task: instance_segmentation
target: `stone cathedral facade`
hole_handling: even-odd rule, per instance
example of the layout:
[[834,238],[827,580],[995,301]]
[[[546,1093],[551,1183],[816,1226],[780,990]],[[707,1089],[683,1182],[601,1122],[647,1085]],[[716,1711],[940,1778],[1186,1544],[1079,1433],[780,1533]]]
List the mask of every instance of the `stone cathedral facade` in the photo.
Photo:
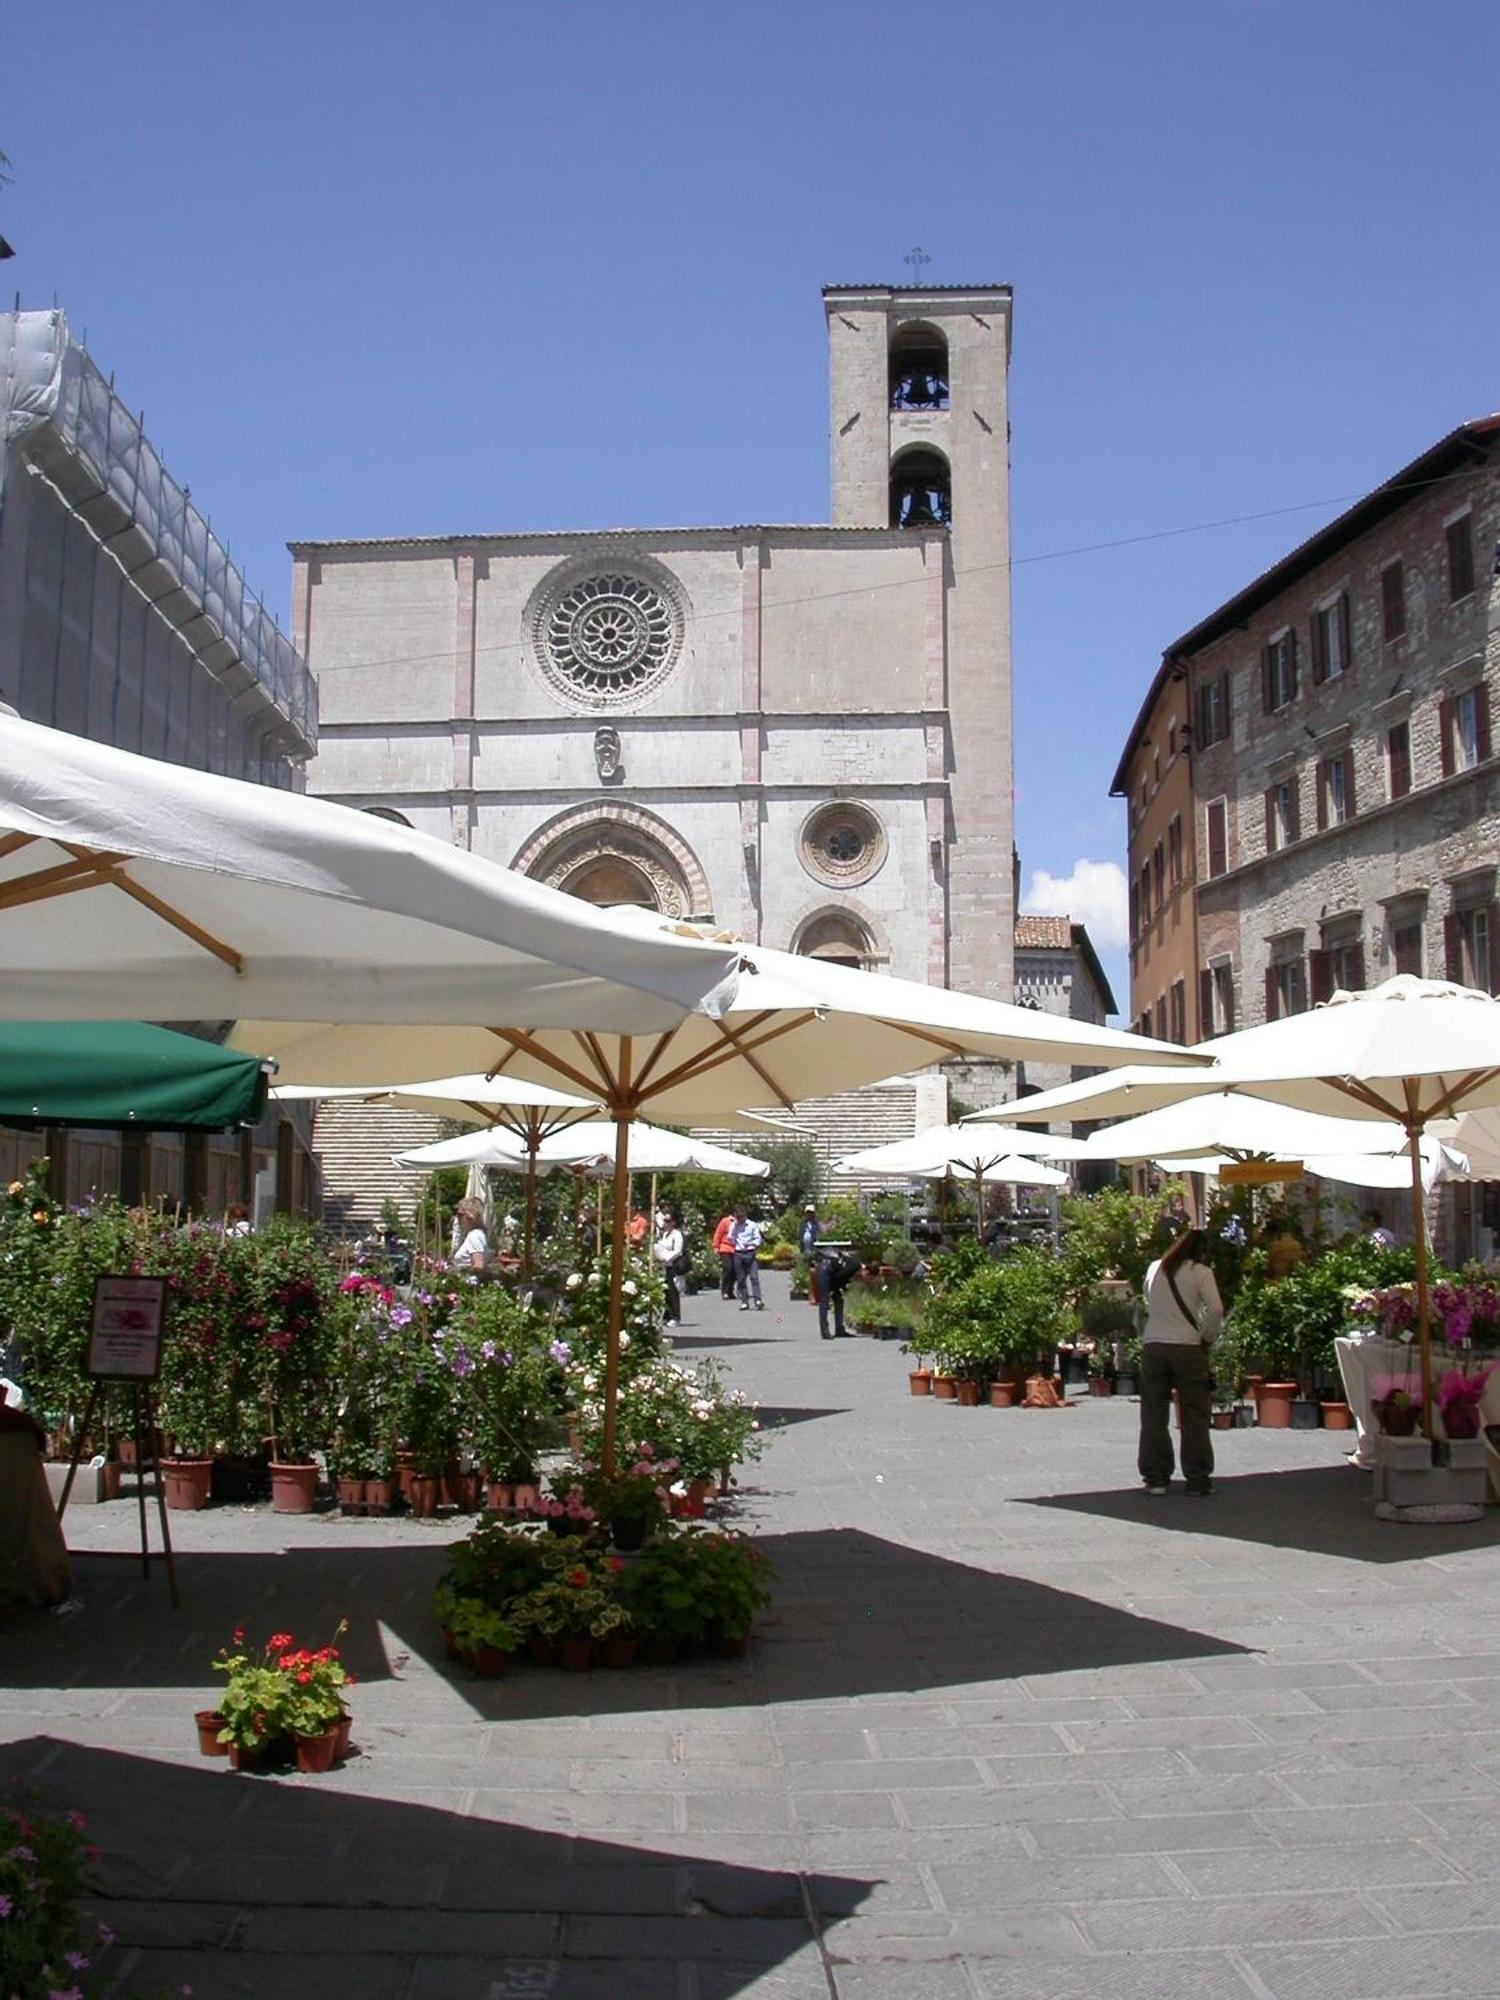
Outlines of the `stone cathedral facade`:
[[293,639],[319,681],[322,734],[308,789],[393,816],[598,903],[636,902],[722,925],[765,943],[1005,999],[1013,993],[1014,918],[1008,385],[1012,300],[1009,287],[827,287],[833,506],[827,524],[685,527],[294,543]]

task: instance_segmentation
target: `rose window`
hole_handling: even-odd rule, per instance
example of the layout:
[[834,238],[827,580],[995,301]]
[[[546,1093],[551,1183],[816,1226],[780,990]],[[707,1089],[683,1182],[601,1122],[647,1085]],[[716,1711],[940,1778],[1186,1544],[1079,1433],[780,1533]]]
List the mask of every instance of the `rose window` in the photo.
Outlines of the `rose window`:
[[620,572],[588,576],[571,584],[545,606],[537,625],[538,650],[550,678],[592,703],[622,702],[645,692],[664,676],[673,663],[679,639],[679,620],[674,607],[654,584],[634,575]]
[[850,886],[871,878],[878,870],[885,857],[887,842],[883,824],[869,807],[850,801],[839,801],[817,808],[804,823],[799,844],[803,866],[818,879],[833,886]]

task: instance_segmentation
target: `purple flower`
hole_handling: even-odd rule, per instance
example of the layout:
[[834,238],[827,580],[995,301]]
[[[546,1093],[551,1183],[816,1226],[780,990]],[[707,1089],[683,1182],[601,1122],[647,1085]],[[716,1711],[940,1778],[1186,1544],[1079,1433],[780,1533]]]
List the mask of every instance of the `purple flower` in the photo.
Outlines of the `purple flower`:
[[475,1365],[472,1355],[466,1346],[460,1345],[454,1353],[451,1363],[452,1371],[458,1379],[465,1379],[472,1374]]
[[550,1354],[553,1361],[560,1366],[566,1365],[571,1357],[571,1349],[566,1342],[559,1340],[552,1342]]
[[480,1350],[481,1356],[486,1362],[493,1362],[497,1357],[499,1351],[494,1340],[486,1340],[482,1345]]
[[414,1318],[410,1308],[398,1305],[391,1308],[389,1315],[390,1324],[394,1327],[403,1327],[410,1324]]
[[11,1915],[13,1906],[12,1899],[7,1896],[0,1896],[0,1920],[8,1919]]

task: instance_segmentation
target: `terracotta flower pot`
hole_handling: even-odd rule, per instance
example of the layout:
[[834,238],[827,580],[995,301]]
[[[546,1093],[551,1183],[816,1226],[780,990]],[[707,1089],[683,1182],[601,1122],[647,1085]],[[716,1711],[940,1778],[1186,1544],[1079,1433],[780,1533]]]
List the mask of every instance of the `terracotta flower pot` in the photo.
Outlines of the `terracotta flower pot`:
[[1211,1413],[1211,1428],[1218,1430],[1228,1430],[1235,1427],[1235,1413],[1233,1409],[1214,1409]]
[[487,1506],[490,1511],[498,1512],[510,1512],[514,1503],[514,1486],[510,1481],[490,1480],[487,1487]]
[[1021,1393],[1020,1386],[1013,1381],[995,1380],[989,1384],[989,1400],[992,1407],[999,1408],[1012,1408],[1017,1406]]
[[489,1679],[496,1679],[502,1676],[507,1666],[511,1664],[513,1655],[505,1650],[494,1646],[486,1645],[474,1649],[468,1655],[468,1663],[477,1677]]
[[308,1774],[325,1773],[333,1768],[340,1738],[340,1729],[337,1724],[315,1736],[295,1736],[297,1766],[299,1771]]
[[1091,1396],[1100,1397],[1111,1397],[1115,1392],[1115,1385],[1113,1379],[1098,1374],[1089,1376],[1089,1392]]
[[271,1474],[273,1512],[290,1514],[304,1514],[312,1511],[317,1487],[318,1471],[314,1464],[283,1464],[272,1461]]
[[539,1485],[531,1481],[516,1481],[513,1485],[513,1504],[517,1513],[524,1516],[534,1514],[538,1511],[541,1494]]
[[253,1748],[231,1743],[227,1749],[232,1770],[246,1772],[260,1772],[272,1767],[285,1755],[286,1741],[283,1737],[274,1737]]
[[669,1666],[675,1662],[679,1650],[676,1641],[663,1638],[643,1638],[639,1643],[639,1658],[643,1664],[653,1666]]
[[571,1672],[584,1672],[592,1668],[593,1642],[589,1637],[574,1637],[561,1640],[558,1645],[558,1662],[563,1670]]
[[933,1379],[931,1370],[920,1369],[911,1371],[909,1377],[910,1393],[914,1396],[930,1396],[932,1392]]
[[959,1406],[972,1408],[978,1407],[980,1400],[980,1385],[978,1381],[966,1379],[960,1379],[957,1384],[956,1402]]
[[391,1478],[366,1480],[365,1485],[365,1507],[367,1514],[389,1514],[394,1503],[395,1483]]
[[1292,1404],[1298,1398],[1299,1388],[1295,1382],[1281,1381],[1266,1381],[1261,1388],[1259,1403],[1259,1422],[1262,1427],[1279,1428],[1290,1428],[1292,1423]]
[[366,1480],[340,1476],[337,1481],[337,1496],[340,1507],[346,1512],[363,1511],[366,1500]]
[[532,1636],[528,1644],[528,1656],[535,1665],[547,1667],[554,1666],[557,1662],[557,1647],[553,1641],[538,1634]]
[[445,1659],[456,1662],[464,1660],[465,1656],[458,1644],[451,1629],[445,1625],[441,1629],[444,1646]]
[[939,1400],[957,1400],[957,1381],[955,1377],[934,1373],[932,1380],[932,1394]]
[[175,1510],[194,1511],[206,1507],[209,1501],[212,1475],[212,1459],[177,1458],[161,1460],[161,1467],[167,1506]]
[[107,1459],[102,1469],[103,1498],[110,1500],[119,1498],[122,1490],[122,1465],[119,1460]]
[[1353,1418],[1351,1409],[1346,1401],[1325,1401],[1321,1404],[1324,1428],[1346,1430],[1353,1428]]
[[443,1499],[459,1512],[472,1512],[477,1508],[479,1482],[476,1474],[465,1472],[449,1472],[443,1479]]
[[349,1753],[352,1728],[352,1716],[348,1708],[344,1707],[335,1728],[336,1743],[335,1748],[335,1763],[342,1763]]
[[634,1636],[611,1636],[603,1642],[603,1664],[608,1668],[618,1670],[629,1669],[635,1665],[640,1644]]
[[227,1757],[229,1746],[218,1741],[218,1735],[223,1726],[223,1716],[216,1710],[203,1710],[195,1713],[195,1722],[197,1729],[200,1755],[217,1759]]
[[418,1518],[431,1518],[436,1514],[442,1482],[436,1476],[413,1473],[410,1480],[408,1496],[413,1515]]

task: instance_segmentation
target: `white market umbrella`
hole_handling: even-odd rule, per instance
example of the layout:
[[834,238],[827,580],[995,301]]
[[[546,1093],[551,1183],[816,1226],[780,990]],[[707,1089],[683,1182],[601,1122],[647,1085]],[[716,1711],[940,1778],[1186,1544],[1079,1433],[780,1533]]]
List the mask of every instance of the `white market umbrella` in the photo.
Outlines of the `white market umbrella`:
[[[1356,1153],[1341,1155],[1314,1155],[1286,1162],[1308,1175],[1371,1190],[1392,1190],[1410,1187],[1410,1157],[1404,1146],[1398,1154]],[[1466,1157],[1430,1134],[1421,1141],[1422,1181],[1425,1192],[1453,1180],[1471,1178]],[[1197,1154],[1161,1157],[1154,1154],[1148,1157],[1165,1172],[1172,1175],[1195,1173],[1218,1178],[1222,1168],[1241,1163],[1229,1155]]]
[[1029,1148],[1050,1152],[1054,1144],[1071,1153],[1082,1143],[1041,1134],[1015,1134],[1008,1129],[975,1127],[958,1124],[931,1128],[910,1138],[859,1151],[834,1162],[834,1172],[857,1177],[927,1179],[947,1183],[960,1174],[973,1179],[982,1224],[982,1190],[985,1183],[1055,1187],[1066,1185],[1067,1175],[1031,1156]]
[[[628,1127],[627,1170],[631,1173],[655,1173],[690,1170],[758,1178],[768,1175],[771,1165],[765,1160],[637,1121]],[[392,1156],[402,1166],[484,1165],[512,1169],[524,1163],[527,1149],[501,1127],[437,1142]],[[616,1146],[616,1127],[609,1121],[592,1121],[553,1134],[541,1141],[536,1153],[537,1170],[544,1173],[558,1167],[613,1168]]]
[[[1021,1099],[1012,1099],[964,1115],[963,1125],[1000,1124],[1013,1126],[1054,1118],[1087,1121],[1111,1117],[1130,1118],[1194,1096],[1224,1091],[1223,1077],[1208,1063],[1193,1069],[1165,1065],[1154,1061],[1122,1065]],[[1197,1044],[1194,1053],[1208,1057],[1214,1044]]]
[[545,1084],[521,1079],[497,1080],[484,1075],[461,1075],[434,1079],[425,1083],[403,1083],[386,1090],[299,1084],[276,1087],[270,1094],[279,1100],[316,1099],[354,1100],[395,1108],[418,1110],[457,1122],[496,1125],[511,1134],[523,1151],[526,1189],[522,1269],[528,1276],[532,1268],[536,1201],[535,1175],[536,1149],[546,1136],[588,1118],[601,1108],[597,1100],[565,1093]]
[[1463,1153],[1468,1160],[1471,1179],[1484,1181],[1500,1180],[1500,1106],[1467,1111],[1458,1120],[1451,1138],[1452,1148]]
[[1373,1154],[1404,1155],[1407,1143],[1404,1129],[1394,1121],[1334,1117],[1221,1091],[1171,1103],[1095,1132],[1082,1142],[1087,1159],[1131,1162],[1152,1161],[1202,1154],[1294,1160],[1329,1154]]
[[[406,1038],[407,1060],[389,1076],[410,1073],[410,1024],[519,1021],[637,1033],[668,1028],[689,1009],[728,997],[737,971],[733,946],[684,936],[663,922],[621,927],[608,914],[448,844],[343,805],[167,764],[0,713],[0,1018],[220,1019],[361,1024]],[[236,1045],[264,1054],[242,1031]]]
[[[710,1125],[745,1106],[790,1109],[798,1100],[871,1084],[891,1075],[961,1055],[1106,1064],[1142,1059],[1191,1064],[1202,1058],[1168,1044],[1031,1010],[737,942],[739,980],[718,1021],[682,1019],[676,1026],[651,1035],[584,1033],[517,1016],[484,1030],[438,1031],[425,1047],[433,1066],[529,1077],[600,1096],[617,1127],[605,1427],[605,1463],[612,1463],[629,1179],[624,1130],[648,1110],[672,1125]],[[367,1082],[379,1053],[366,1047],[358,1029],[293,1035],[260,1034],[244,1045],[277,1057],[286,1081]],[[622,930],[660,929],[660,920],[637,910],[612,911]]]

